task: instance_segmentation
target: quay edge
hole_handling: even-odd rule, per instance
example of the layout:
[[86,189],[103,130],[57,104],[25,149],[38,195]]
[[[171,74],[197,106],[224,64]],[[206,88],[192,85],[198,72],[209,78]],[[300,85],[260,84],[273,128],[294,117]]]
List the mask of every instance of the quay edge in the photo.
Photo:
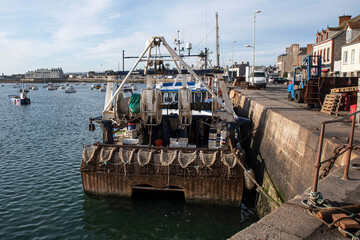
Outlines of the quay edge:
[[[249,148],[247,159],[251,161],[249,165],[255,170],[257,179],[264,189],[274,198],[284,202],[279,208],[262,196],[258,197],[257,210],[263,219],[230,238],[236,240],[243,239],[313,239],[312,237],[318,236],[314,239],[324,239],[320,230],[325,226],[318,220],[308,214],[301,203],[301,199],[308,199],[309,193],[309,188],[312,184],[321,125],[323,121],[336,118],[329,115],[305,109],[303,105],[288,102],[284,91],[278,86],[265,90],[255,91],[233,88],[232,99],[237,112],[240,116],[249,117],[253,123],[253,132]],[[359,197],[360,187],[358,183],[360,176],[360,171],[350,171],[350,180],[342,180],[343,168],[347,153],[337,158],[329,176],[319,182],[319,188],[325,198],[342,203],[348,203],[359,204]],[[322,160],[331,157],[336,148],[347,143],[351,125],[349,122],[334,125],[327,128],[324,144]],[[353,162],[360,160],[358,152],[353,151],[351,158]],[[341,235],[335,229],[334,240]],[[360,136],[355,129],[356,137]]]

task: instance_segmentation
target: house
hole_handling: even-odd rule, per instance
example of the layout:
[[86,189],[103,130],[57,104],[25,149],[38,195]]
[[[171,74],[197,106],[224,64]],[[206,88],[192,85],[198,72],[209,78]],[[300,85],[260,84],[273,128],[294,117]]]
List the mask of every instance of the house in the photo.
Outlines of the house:
[[239,63],[235,62],[234,65],[230,66],[227,70],[227,74],[229,78],[234,79],[236,77],[241,77],[245,76],[245,70],[248,65],[249,67],[249,62],[238,64]]
[[308,47],[304,47],[300,48],[298,44],[292,44],[290,47],[286,48],[286,54],[279,55],[277,61],[276,68],[277,66],[277,73],[282,77],[293,78],[294,67],[299,66],[301,65],[302,61],[306,56],[308,51]]
[[[316,42],[313,46],[313,55],[317,56],[321,56],[322,62],[322,76],[334,75],[332,76],[340,75],[340,64],[342,53],[341,55],[341,50],[342,46],[346,43],[346,27],[349,22],[360,22],[360,15],[353,18],[349,15],[343,15],[338,18],[338,27],[328,27],[324,30],[317,32],[316,37]],[[314,58],[314,63],[312,64],[317,64]]]
[[342,46],[341,51],[341,72],[342,76],[356,76],[360,77],[360,22],[349,21],[346,26],[345,30],[346,34],[346,43]]

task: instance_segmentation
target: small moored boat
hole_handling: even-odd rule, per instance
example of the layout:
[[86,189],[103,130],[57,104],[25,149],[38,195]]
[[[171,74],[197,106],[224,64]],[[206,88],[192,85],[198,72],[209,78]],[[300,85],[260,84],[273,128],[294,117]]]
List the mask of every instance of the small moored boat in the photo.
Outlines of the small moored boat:
[[26,92],[22,89],[20,89],[20,96],[16,95],[8,95],[8,99],[13,103],[17,105],[25,105],[30,104],[30,98],[28,98]]
[[75,88],[71,85],[67,87],[64,91],[64,93],[76,93],[77,92]]

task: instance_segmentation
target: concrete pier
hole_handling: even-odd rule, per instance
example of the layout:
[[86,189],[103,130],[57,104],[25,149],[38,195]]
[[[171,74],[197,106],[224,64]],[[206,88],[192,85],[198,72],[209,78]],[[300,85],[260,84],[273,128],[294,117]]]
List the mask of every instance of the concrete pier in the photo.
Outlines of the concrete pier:
[[[324,225],[317,219],[307,213],[300,200],[308,198],[309,188],[312,184],[314,175],[314,168],[318,147],[321,125],[323,121],[338,118],[317,111],[306,109],[306,105],[287,101],[286,85],[271,85],[265,90],[246,90],[238,88],[233,89],[236,93],[231,94],[235,106],[241,116],[248,117],[253,121],[253,131],[250,146],[250,155],[252,167],[256,170],[257,178],[270,195],[279,201],[286,201],[283,205],[276,209],[275,205],[268,202],[261,195],[258,205],[260,214],[265,215],[272,212],[256,223],[232,237],[234,239],[342,239],[342,235],[335,231],[323,233]],[[350,170],[350,180],[341,180],[343,172],[342,166],[348,154],[343,154],[336,161],[330,175],[321,181],[319,185],[319,190],[325,198],[342,203],[360,203],[360,170]],[[333,156],[336,149],[347,144],[351,125],[350,121],[328,125],[326,129],[322,161]],[[358,151],[353,151],[352,156],[353,162],[360,160]],[[359,131],[355,129],[355,140],[359,140]]]

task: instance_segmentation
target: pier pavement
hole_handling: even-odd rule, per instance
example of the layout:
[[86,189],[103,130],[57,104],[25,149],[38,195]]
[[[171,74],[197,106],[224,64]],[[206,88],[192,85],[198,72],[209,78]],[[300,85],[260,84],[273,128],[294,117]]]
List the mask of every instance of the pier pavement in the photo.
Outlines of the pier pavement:
[[[230,240],[251,239],[259,239],[263,240],[270,239],[328,239],[332,240],[339,239],[348,239],[339,233],[337,229],[330,229],[319,220],[308,213],[306,207],[302,204],[302,200],[309,199],[310,186],[304,193],[298,195],[286,202],[257,222],[233,236]],[[287,86],[282,85],[270,85],[264,90],[247,90],[236,88],[235,90],[244,97],[275,111],[319,135],[322,121],[339,118],[317,111],[307,109],[306,104],[300,104],[293,102],[287,101]],[[349,176],[350,180],[343,180],[344,167],[340,167],[328,176],[319,182],[318,189],[325,198],[338,203],[355,204],[360,204],[360,170],[350,169]],[[327,126],[325,138],[329,139],[337,144],[347,144],[351,125],[350,121],[337,123]],[[358,125],[355,129],[354,146],[359,146],[360,128]],[[360,164],[359,152],[355,150],[352,155],[352,163]],[[311,174],[310,178],[314,178]]]

